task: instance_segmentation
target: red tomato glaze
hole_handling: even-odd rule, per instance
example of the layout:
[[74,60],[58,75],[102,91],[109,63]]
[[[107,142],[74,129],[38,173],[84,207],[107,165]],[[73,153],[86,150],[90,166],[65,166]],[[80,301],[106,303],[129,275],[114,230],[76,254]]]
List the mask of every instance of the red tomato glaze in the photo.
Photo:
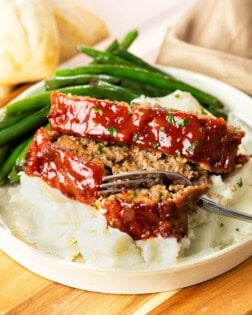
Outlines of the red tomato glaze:
[[126,233],[136,240],[143,239],[147,239],[151,237],[161,236],[165,238],[170,237],[175,237],[179,240],[187,234],[187,220],[188,206],[184,199],[184,203],[171,200],[164,202],[150,203],[132,202],[134,201],[125,199],[107,200],[105,199],[103,203],[103,208],[106,209],[105,216],[109,225],[112,227],[117,228]]
[[167,112],[167,110],[146,108],[141,106],[132,106],[122,103],[77,96],[71,96],[56,92],[51,95],[51,109],[49,115],[49,120],[51,127],[55,130],[69,134],[101,140],[107,140],[132,145],[136,145],[144,149],[150,149],[159,150],[171,155],[180,157],[184,157],[191,161],[199,164],[203,167],[217,173],[230,172],[235,164],[237,149],[243,135],[242,132],[236,135],[228,131],[227,125],[223,118],[198,117],[197,115],[177,111],[173,112]]

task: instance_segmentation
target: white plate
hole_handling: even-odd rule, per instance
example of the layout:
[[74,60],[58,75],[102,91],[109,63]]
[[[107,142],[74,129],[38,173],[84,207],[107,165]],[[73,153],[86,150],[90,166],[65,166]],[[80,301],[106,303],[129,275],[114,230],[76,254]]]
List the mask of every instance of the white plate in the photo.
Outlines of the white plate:
[[[199,283],[217,276],[233,268],[245,260],[252,255],[252,237],[247,238],[223,249],[204,256],[179,263],[174,266],[161,270],[100,270],[89,268],[80,263],[73,262],[69,262],[51,255],[45,254],[14,237],[5,225],[0,223],[0,248],[8,255],[16,261],[33,272],[51,280],[73,287],[81,289],[99,292],[121,294],[136,294],[160,292],[184,287]],[[251,128],[252,108],[252,99],[248,96],[234,88],[228,85],[206,76],[179,69],[171,68],[165,68],[175,77],[202,89],[214,95],[224,103],[227,109],[235,113],[237,117]],[[42,86],[41,82],[23,93],[20,97],[24,97],[40,90]]]

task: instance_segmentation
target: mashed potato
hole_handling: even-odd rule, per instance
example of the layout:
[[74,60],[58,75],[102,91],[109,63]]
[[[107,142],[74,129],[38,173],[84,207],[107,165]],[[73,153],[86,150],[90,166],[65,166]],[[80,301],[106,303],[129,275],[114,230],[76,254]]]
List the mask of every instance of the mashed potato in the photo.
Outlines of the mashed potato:
[[[214,251],[218,250],[235,243],[252,236],[252,227],[251,223],[234,219],[210,213],[198,208],[198,212],[189,217],[189,223],[190,231],[189,236],[191,240],[191,244],[183,255],[186,259],[191,258],[194,256],[201,256]],[[250,159],[242,168],[232,173],[229,177],[224,180],[222,180],[221,176],[213,176],[211,177],[213,184],[212,188],[208,192],[208,197],[227,207],[248,213],[252,213],[252,179],[250,174],[252,173],[252,160]]]
[[[133,241],[129,235],[118,230],[107,226],[106,220],[102,213],[91,207],[69,199],[64,196],[57,190],[50,187],[38,178],[32,177],[22,174],[21,183],[18,187],[12,187],[8,189],[10,203],[8,200],[1,210],[1,214],[5,221],[16,236],[31,244],[35,244],[37,248],[45,252],[70,260],[78,259],[89,265],[94,267],[111,268],[119,268],[164,267],[174,263],[180,251],[189,243],[189,239],[185,239],[179,244],[175,238],[163,238],[159,237],[148,240]],[[0,196],[2,201],[4,196]]]

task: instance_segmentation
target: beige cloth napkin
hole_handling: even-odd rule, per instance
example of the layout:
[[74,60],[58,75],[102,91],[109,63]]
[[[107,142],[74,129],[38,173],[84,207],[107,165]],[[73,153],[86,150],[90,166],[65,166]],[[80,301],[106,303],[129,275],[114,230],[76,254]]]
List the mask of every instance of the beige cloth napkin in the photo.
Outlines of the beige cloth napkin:
[[248,93],[252,94],[252,0],[199,0],[174,27],[168,30],[163,43],[161,47],[157,62],[165,65],[178,67],[202,73],[211,76],[228,83]]

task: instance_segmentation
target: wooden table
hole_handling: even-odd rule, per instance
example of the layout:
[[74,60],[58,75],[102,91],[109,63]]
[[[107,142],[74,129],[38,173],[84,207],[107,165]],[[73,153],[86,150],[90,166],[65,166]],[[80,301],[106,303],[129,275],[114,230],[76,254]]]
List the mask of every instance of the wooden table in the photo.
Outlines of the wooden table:
[[43,314],[84,314],[100,315],[129,314],[139,315],[142,314],[174,314],[178,315],[183,314],[190,315],[200,314],[233,315],[247,315],[252,314],[252,257],[232,270],[212,280],[180,290],[155,294],[137,295],[113,295],[89,292],[71,288],[53,282],[36,275],[25,269],[0,251],[0,314],[34,314],[38,315]]

